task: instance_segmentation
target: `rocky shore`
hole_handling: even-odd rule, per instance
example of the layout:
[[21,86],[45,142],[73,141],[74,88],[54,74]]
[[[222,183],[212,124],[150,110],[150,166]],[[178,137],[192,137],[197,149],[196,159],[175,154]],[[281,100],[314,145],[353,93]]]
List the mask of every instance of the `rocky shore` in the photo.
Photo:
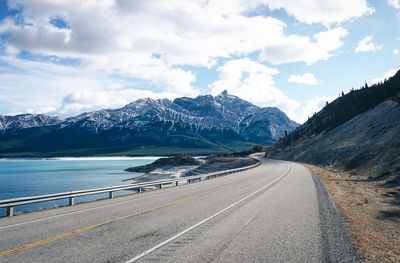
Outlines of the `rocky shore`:
[[144,175],[124,180],[125,181],[144,182],[149,181],[166,179],[189,176],[220,171],[248,166],[257,163],[258,161],[250,157],[246,156],[211,156],[203,158],[195,158],[188,155],[178,155],[172,157],[159,159],[152,163],[147,165],[127,168],[125,171],[132,172],[145,173]]

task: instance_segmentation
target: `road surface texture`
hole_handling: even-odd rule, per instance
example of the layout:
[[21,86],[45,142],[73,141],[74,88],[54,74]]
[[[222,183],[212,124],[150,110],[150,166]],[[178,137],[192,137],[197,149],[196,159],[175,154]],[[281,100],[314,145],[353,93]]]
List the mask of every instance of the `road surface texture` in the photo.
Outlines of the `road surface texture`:
[[359,259],[355,251],[347,228],[332,202],[326,190],[317,177],[304,167],[295,163],[262,159],[263,164],[250,170],[196,183],[174,187],[111,199],[21,215],[10,218],[0,218],[0,262],[211,262],[358,262]]

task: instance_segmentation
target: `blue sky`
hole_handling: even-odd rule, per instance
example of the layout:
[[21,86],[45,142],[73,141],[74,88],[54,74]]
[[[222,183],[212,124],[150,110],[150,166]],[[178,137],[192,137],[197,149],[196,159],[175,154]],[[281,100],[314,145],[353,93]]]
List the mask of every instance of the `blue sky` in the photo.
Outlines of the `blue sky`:
[[44,0],[0,0],[0,114],[45,113],[64,117],[95,109],[120,107],[141,97],[168,98],[206,94],[215,95],[224,90],[250,101],[259,106],[275,106],[287,113],[290,118],[301,123],[318,110],[328,101],[335,99],[342,90],[346,92],[353,87],[358,88],[366,82],[371,84],[395,73],[400,67],[400,0],[357,0],[347,1],[311,0],[209,0],[159,0],[149,1],[107,0],[89,1],[67,0],[52,1]]

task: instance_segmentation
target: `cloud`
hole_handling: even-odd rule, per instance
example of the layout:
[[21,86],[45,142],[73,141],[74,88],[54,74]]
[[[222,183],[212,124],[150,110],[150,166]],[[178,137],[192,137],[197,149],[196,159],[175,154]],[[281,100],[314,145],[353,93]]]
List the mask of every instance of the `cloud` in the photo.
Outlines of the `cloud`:
[[299,123],[303,123],[304,122],[315,113],[319,112],[326,104],[328,102],[330,102],[337,98],[337,96],[321,96],[312,99],[306,102],[306,103],[296,114],[296,119]]
[[302,104],[298,101],[291,98],[278,88],[274,80],[274,76],[279,73],[277,69],[269,67],[246,58],[244,59],[237,59],[228,61],[218,69],[220,78],[210,85],[212,95],[216,95],[224,90],[231,94],[238,96],[260,106],[274,106],[279,108],[287,114],[289,118],[299,123],[305,122],[309,116],[323,108],[327,102],[333,101],[338,96],[322,96],[311,99],[304,104]]
[[265,61],[268,61],[274,64],[278,64],[296,62],[304,62],[309,65],[313,64],[321,60],[326,60],[333,56],[332,52],[333,52],[339,48],[344,44],[342,40],[348,33],[348,31],[342,27],[338,27],[333,29],[321,32],[314,35],[312,39],[303,36],[293,35],[285,38],[279,37],[274,38],[275,42],[266,45],[262,53],[260,58]]
[[68,66],[51,64],[41,62],[29,61],[13,58],[0,58],[0,105],[9,105],[12,109],[10,113],[22,113],[26,112],[55,114],[64,117],[75,115],[84,111],[91,111],[106,108],[112,108],[121,107],[133,101],[143,97],[162,98],[169,98],[171,99],[182,96],[180,93],[163,91],[157,92],[142,89],[143,82],[127,79],[115,79],[105,76],[101,73],[83,68],[76,68]]
[[395,49],[391,52],[395,55],[399,55],[400,54],[400,50],[399,49]]
[[372,84],[376,84],[383,81],[388,79],[396,74],[400,69],[400,68],[394,68],[389,70],[384,73],[379,77],[372,78],[370,82]]
[[[335,23],[339,23],[363,16],[364,15],[368,15],[373,13],[374,9],[368,5],[367,1],[363,0],[340,1],[320,0],[299,0],[295,1],[291,0],[265,0],[265,1],[270,9],[274,10],[283,8],[290,15],[294,16],[299,21],[309,24],[321,23],[326,25],[330,25]],[[395,0],[388,0],[392,2]]]
[[400,0],[387,0],[388,4],[392,7],[398,10],[400,10]]
[[364,38],[358,43],[358,44],[355,50],[357,52],[355,53],[366,52],[375,52],[383,49],[383,45],[377,45],[372,42],[371,42],[373,38],[372,36],[368,36]]
[[318,83],[317,79],[315,77],[312,73],[305,73],[301,75],[291,75],[288,80],[289,82],[293,83],[309,85],[317,85]]
[[217,69],[219,72],[219,79],[210,85],[213,96],[225,90],[229,93],[240,97],[258,105],[265,106],[274,106],[279,108],[289,114],[289,117],[293,117],[295,109],[300,106],[299,102],[292,99],[276,86],[273,78],[279,71],[275,68],[271,68],[247,58],[230,60]]
[[[23,24],[7,19],[0,25],[1,31],[10,34],[5,44],[19,50],[24,50],[39,54],[79,58],[86,64],[104,70],[117,71],[177,89],[178,83],[170,82],[177,70],[173,67],[184,65],[208,67],[215,65],[217,58],[229,58],[233,55],[243,55],[264,50],[263,58],[276,64],[300,61],[310,64],[329,58],[334,50],[342,46],[341,38],[347,34],[346,30],[340,27],[318,33],[311,37],[284,33],[286,25],[280,20],[266,16],[245,16],[244,13],[261,5],[272,4],[267,1],[246,1],[236,0],[226,1],[158,0],[150,1],[140,0],[136,1],[116,0],[82,2],[77,0],[50,2],[46,0],[35,0],[29,1],[13,0],[9,2],[11,7],[22,6]],[[52,23],[54,17],[60,17],[68,27],[58,27]],[[162,72],[165,73],[156,77],[148,72]],[[319,8],[322,13],[330,13],[329,9]],[[352,5],[341,4],[339,9],[346,7],[352,7]],[[287,2],[287,8],[291,10],[292,5]],[[313,3],[306,6],[318,6]],[[193,78],[187,76],[188,81]]]
[[[8,72],[6,67],[0,68],[0,102],[11,104],[17,109],[33,111],[55,109],[64,116],[105,107],[118,107],[140,97],[157,97],[197,96],[198,92],[196,69],[204,67],[211,69],[217,68],[220,78],[209,86],[216,90],[226,87],[238,95],[256,103],[281,107],[292,117],[300,103],[290,98],[276,86],[273,77],[278,73],[277,69],[264,66],[262,62],[277,64],[300,62],[310,65],[333,56],[342,46],[348,31],[338,24],[374,12],[364,0],[336,1],[300,0],[300,2],[267,0],[231,0],[227,1],[209,0],[152,0],[105,0],[93,1],[67,0],[52,1],[44,0],[8,0],[8,6],[19,10],[16,17],[9,17],[0,21],[1,50],[6,54],[2,58],[9,68],[17,68],[16,72]],[[291,33],[284,22],[267,14],[251,16],[246,15],[267,6],[273,10],[281,8],[302,23],[326,25],[317,29],[313,35]],[[245,59],[231,59],[259,54],[260,63]],[[23,54],[41,57],[41,62],[29,61]],[[78,61],[74,65],[62,66],[58,61]],[[238,93],[248,89],[250,93]],[[230,72],[240,74],[239,78]]]
[[[131,102],[144,97],[173,99],[182,96],[178,93],[162,91],[157,92],[141,89],[142,82],[135,83],[134,81],[121,79],[114,80],[106,77],[102,74],[83,68],[76,68],[68,66],[51,64],[41,62],[29,61],[13,58],[0,58],[0,105],[11,104],[12,110],[6,114],[35,113],[43,113],[65,117],[72,116],[84,112],[108,108],[114,108],[121,107]],[[218,68],[219,79],[209,85],[214,96],[226,89],[230,93],[261,106],[275,106],[280,108],[292,119],[300,123],[304,122],[326,99],[324,97],[309,101],[304,105],[288,96],[280,89],[276,85],[274,78],[279,72],[276,68],[272,68],[246,58],[228,61]],[[6,67],[7,64],[12,64],[13,68]]]

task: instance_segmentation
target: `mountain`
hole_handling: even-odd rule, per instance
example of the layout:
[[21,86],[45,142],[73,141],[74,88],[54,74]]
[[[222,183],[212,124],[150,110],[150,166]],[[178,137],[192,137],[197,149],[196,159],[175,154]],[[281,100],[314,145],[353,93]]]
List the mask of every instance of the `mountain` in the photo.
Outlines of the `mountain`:
[[8,116],[0,116],[0,135],[6,135],[15,134],[19,131],[23,129],[35,127],[46,126],[50,126],[58,124],[62,122],[59,118],[45,115],[41,114],[36,115],[34,114],[20,114],[22,115]]
[[[37,126],[21,121],[18,129],[0,135],[0,156],[19,156],[24,155],[39,156],[109,154],[168,154],[173,150],[177,152],[195,150],[196,153],[227,152],[246,148],[255,144],[272,144],[284,135],[285,131],[291,131],[299,125],[292,121],[282,112],[278,109],[273,107],[259,107],[228,93],[225,91],[215,97],[210,95],[199,96],[195,98],[178,98],[174,100],[162,99],[155,100],[150,98],[140,99],[118,109],[106,109],[85,113],[59,121],[55,118],[42,115],[36,115],[37,119],[50,120],[46,122],[36,122]],[[2,119],[17,118],[6,116]]]
[[277,142],[266,154],[270,157],[305,162],[325,166],[330,166],[361,174],[370,180],[379,180],[388,185],[400,186],[400,70],[395,76],[384,82],[370,87],[366,85],[358,90],[353,90],[349,93],[340,97],[326,106],[302,125]]

